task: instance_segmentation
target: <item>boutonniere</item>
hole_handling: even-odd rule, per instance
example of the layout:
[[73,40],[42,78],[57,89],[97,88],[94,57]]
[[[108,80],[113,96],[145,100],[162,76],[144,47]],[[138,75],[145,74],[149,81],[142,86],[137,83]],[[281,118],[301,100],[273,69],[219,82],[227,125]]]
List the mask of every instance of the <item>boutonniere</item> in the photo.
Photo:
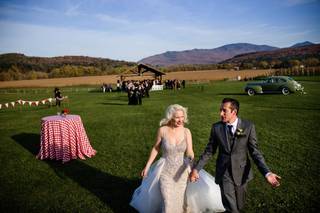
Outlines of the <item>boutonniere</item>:
[[237,128],[235,134],[235,136],[239,137],[246,136],[245,132],[244,134],[244,129],[240,128]]

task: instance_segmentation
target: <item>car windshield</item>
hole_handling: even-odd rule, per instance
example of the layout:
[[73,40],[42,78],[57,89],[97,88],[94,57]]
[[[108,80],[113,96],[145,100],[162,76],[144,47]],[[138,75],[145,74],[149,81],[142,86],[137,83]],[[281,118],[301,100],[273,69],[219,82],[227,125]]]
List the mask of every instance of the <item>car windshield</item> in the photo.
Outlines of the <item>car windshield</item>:
[[292,81],[295,80],[290,77],[287,78]]
[[265,82],[269,83],[273,83],[274,81],[274,79],[272,78],[268,78],[268,80],[267,78]]

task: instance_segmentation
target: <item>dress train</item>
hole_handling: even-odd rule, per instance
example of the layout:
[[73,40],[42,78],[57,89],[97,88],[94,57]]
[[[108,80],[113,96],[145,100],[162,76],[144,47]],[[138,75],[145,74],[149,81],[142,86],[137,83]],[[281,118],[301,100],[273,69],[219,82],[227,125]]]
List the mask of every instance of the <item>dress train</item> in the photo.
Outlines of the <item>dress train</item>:
[[[213,212],[221,212],[225,211],[222,202],[221,198],[220,187],[215,183],[215,179],[210,174],[203,170],[200,170],[199,174],[200,176],[199,180],[194,183],[188,182],[186,190],[186,207],[188,213]],[[148,176],[143,179],[141,184],[134,192],[130,205],[141,213],[160,213],[162,210],[162,198],[160,190],[160,186],[159,181],[161,173],[165,163],[165,158],[161,158],[151,166],[149,171]]]

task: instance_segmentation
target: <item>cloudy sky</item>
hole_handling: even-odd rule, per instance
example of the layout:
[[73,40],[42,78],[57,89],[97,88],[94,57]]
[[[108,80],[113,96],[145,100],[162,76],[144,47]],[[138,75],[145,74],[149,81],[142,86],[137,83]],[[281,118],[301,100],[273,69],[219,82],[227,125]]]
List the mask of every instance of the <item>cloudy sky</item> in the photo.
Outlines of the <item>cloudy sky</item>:
[[67,55],[82,55],[130,61],[137,61],[145,57],[169,51],[177,51],[197,48],[202,49],[209,49],[218,47],[226,44],[242,42],[257,44],[265,44],[280,47],[287,47],[299,42],[308,41],[320,44],[320,0],[53,0],[0,0],[0,53],[17,52],[32,56],[43,56],[47,57]]

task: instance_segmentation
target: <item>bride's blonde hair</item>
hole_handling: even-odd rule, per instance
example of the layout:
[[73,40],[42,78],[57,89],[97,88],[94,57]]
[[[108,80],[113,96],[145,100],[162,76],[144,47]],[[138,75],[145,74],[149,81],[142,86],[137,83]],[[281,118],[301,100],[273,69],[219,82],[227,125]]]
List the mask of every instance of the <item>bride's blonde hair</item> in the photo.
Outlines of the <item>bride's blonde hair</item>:
[[180,110],[183,112],[184,116],[184,123],[188,123],[187,110],[188,109],[178,104],[174,104],[169,106],[168,107],[165,112],[165,116],[160,122],[160,126],[164,126],[169,124],[172,120],[175,113]]

